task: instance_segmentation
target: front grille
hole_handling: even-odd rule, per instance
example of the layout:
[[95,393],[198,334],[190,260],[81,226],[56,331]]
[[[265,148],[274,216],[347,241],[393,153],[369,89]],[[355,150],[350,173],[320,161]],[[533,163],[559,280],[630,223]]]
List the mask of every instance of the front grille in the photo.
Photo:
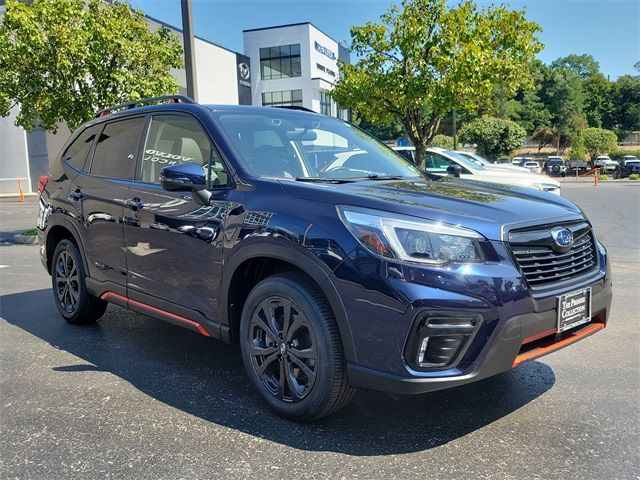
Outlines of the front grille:
[[[545,286],[566,281],[583,275],[594,269],[598,265],[592,232],[584,223],[576,226],[569,226],[576,239],[570,250],[563,252],[558,252],[548,245],[549,241],[545,236],[540,236],[541,231],[535,232],[539,234],[533,236],[531,231],[519,233],[521,236],[536,237],[536,241],[526,244],[511,241],[511,247],[520,268],[527,281],[532,288]],[[546,233],[551,229],[545,228]],[[514,237],[513,233],[510,240]]]

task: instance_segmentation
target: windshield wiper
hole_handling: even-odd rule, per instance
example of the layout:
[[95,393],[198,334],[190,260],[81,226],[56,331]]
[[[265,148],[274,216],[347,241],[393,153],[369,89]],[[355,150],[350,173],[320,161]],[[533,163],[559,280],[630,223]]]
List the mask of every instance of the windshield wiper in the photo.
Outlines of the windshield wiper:
[[366,177],[366,179],[371,180],[400,180],[404,178],[406,178],[401,176],[385,175],[375,174],[371,174]]
[[313,177],[296,177],[295,180],[300,182],[319,183],[326,183],[337,184],[348,183],[352,182],[357,181],[357,179],[349,178],[335,178]]

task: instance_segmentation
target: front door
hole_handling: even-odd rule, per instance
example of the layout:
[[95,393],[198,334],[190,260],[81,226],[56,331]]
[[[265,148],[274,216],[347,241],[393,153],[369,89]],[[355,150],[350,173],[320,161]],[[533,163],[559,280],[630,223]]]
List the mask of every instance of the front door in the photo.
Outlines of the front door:
[[[218,317],[217,301],[222,272],[221,226],[232,204],[228,197],[233,193],[229,188],[226,170],[220,156],[197,119],[189,115],[161,114],[152,116],[136,180],[129,191],[125,215],[125,251],[128,270],[128,296],[144,301],[165,301],[198,311],[214,321]],[[159,185],[159,177],[162,167],[178,163],[199,163],[208,173],[209,189],[215,192],[210,207],[196,204],[190,192],[167,192]]]

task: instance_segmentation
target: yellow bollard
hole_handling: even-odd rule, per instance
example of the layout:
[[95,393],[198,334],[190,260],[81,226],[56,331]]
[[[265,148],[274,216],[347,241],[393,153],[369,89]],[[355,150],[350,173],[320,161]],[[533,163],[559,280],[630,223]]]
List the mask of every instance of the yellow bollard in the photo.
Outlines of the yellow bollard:
[[21,184],[21,180],[17,180],[19,192],[19,198],[20,202],[24,202],[25,200],[24,193]]

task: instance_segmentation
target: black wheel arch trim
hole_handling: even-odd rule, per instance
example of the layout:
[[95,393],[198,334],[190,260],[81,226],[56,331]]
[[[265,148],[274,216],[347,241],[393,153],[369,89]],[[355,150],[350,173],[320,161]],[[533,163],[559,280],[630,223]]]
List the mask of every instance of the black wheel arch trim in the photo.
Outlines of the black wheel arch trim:
[[[69,219],[64,216],[52,216],[45,229],[44,233],[45,249],[48,241],[51,230],[56,227],[60,227],[64,228],[70,232],[80,253],[86,275],[88,276],[90,271],[86,254],[80,235],[76,226]],[[49,252],[48,250],[46,251],[47,261],[50,254],[52,255],[53,251]],[[51,274],[51,265],[48,264],[49,273]]]
[[271,258],[290,263],[305,273],[317,284],[327,300],[336,320],[340,334],[346,360],[356,363],[356,352],[346,310],[337,289],[330,278],[332,271],[303,247],[286,242],[282,244],[271,243],[267,245],[263,243],[256,243],[243,247],[228,260],[223,277],[220,302],[220,311],[224,317],[226,324],[230,326],[231,318],[230,306],[228,301],[230,291],[231,281],[238,267],[244,262],[253,258]]

